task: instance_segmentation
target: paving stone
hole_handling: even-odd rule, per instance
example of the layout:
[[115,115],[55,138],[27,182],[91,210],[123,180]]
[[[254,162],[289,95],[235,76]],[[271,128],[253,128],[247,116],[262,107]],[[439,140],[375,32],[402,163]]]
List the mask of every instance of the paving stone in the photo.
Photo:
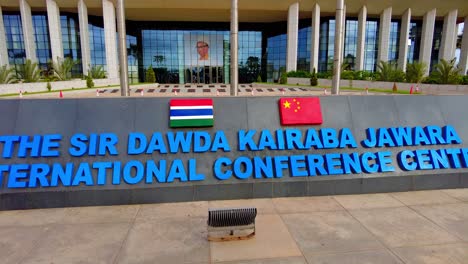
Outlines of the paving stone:
[[402,264],[402,262],[396,257],[386,250],[372,250],[374,251],[355,252],[351,252],[331,254],[308,254],[308,252],[304,253],[308,262],[308,263],[321,264],[343,264],[341,263],[352,264],[374,263],[383,264]]
[[258,215],[256,219],[256,234],[252,239],[240,241],[218,242],[210,242],[211,254],[211,262],[249,260],[271,258],[278,258],[298,256],[302,255],[299,249],[287,229],[281,218],[277,215]]
[[272,199],[274,205],[278,213],[282,214],[297,213],[315,212],[322,211],[332,211],[343,210],[343,207],[330,196],[324,196],[322,197],[309,197],[287,198],[276,198]]
[[318,212],[303,214],[288,214],[282,215],[282,217],[292,235],[302,251],[312,254],[315,253],[329,253],[358,251],[383,249],[383,245],[377,241],[373,235],[369,232],[355,219],[348,213],[344,211],[336,211],[332,212]]
[[466,243],[464,244],[454,244],[431,246],[410,247],[404,248],[400,248],[392,249],[392,251],[400,257],[405,263],[418,264],[449,264],[447,263],[456,264],[464,264],[468,263],[468,244]]
[[417,191],[409,192],[391,193],[390,195],[397,199],[406,205],[410,206],[413,205],[439,204],[454,203],[460,201],[451,197],[447,194],[439,190],[432,190],[430,191]]
[[459,242],[460,240],[441,228],[415,212],[409,208],[405,207],[400,207],[396,208],[373,209],[365,210],[354,210],[348,211],[357,219],[381,241],[390,247],[398,247],[424,245]]
[[401,207],[405,205],[387,194],[363,194],[361,195],[339,195],[334,197],[343,207],[350,210],[361,209],[379,208],[394,207]]
[[48,228],[39,226],[33,227],[27,227],[23,226],[21,227],[0,227],[0,247],[1,263],[6,264],[13,264],[20,263],[23,258],[34,248],[37,242],[44,234]]
[[450,196],[462,201],[468,202],[468,188],[466,189],[458,189],[442,190],[442,191]]

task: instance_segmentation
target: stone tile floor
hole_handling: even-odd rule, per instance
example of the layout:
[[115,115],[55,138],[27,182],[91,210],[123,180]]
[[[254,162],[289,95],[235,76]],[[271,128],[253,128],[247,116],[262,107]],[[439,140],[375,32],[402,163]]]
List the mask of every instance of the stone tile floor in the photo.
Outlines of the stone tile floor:
[[[468,263],[468,189],[456,189],[357,195],[219,201],[98,207],[81,207],[0,212],[0,263],[198,263],[288,264],[337,263],[428,263],[433,264]],[[258,208],[256,236],[251,240],[224,242],[207,242],[206,224],[208,208],[238,207],[253,206]]]

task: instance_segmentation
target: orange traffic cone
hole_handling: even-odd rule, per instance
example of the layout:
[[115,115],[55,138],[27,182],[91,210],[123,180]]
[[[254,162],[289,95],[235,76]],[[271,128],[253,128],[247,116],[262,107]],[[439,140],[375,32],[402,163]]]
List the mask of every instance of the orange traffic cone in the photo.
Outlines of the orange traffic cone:
[[174,90],[174,95],[177,96],[178,94],[177,95],[177,90]]
[[23,97],[23,93],[20,89],[19,98],[22,98]]
[[370,94],[368,92],[368,87],[366,87],[365,90],[366,95]]
[[413,84],[410,89],[410,92],[408,93],[413,94]]
[[61,89],[60,91],[59,96],[61,98],[63,98],[63,94]]
[[144,96],[144,93],[143,88],[140,93],[141,96]]

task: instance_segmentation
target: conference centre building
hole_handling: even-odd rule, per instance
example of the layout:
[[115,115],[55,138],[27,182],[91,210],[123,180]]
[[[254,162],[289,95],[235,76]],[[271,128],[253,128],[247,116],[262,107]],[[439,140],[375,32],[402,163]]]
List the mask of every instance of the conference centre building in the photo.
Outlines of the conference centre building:
[[[130,81],[144,81],[146,69],[151,67],[155,70],[158,83],[230,83],[231,39],[230,35],[232,0],[126,0],[125,8],[127,57]],[[427,63],[429,72],[441,59],[450,60],[455,59],[464,74],[468,68],[468,25],[468,0],[396,0],[386,1],[364,0],[346,0],[344,4],[342,58],[349,70],[374,72],[379,61],[393,62],[403,71],[407,64],[417,61]],[[42,69],[46,69],[51,61],[68,57],[78,61],[72,71],[73,76],[80,77],[94,67],[103,66],[109,78],[119,78],[119,67],[116,1],[102,0],[0,0],[0,64],[16,67],[29,59],[38,63]],[[238,83],[250,83],[260,79],[270,82],[277,81],[282,72],[296,70],[326,72],[332,70],[335,47],[335,29],[337,4],[335,0],[238,0],[237,8],[238,20]]]

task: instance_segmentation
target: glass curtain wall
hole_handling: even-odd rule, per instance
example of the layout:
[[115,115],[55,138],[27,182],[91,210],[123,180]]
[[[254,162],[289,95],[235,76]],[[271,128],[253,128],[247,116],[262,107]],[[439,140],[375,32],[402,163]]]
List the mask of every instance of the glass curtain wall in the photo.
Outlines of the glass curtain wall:
[[401,22],[399,21],[393,20],[395,21],[391,21],[390,31],[389,46],[388,62],[396,65],[398,61],[399,51],[400,31],[400,26]]
[[45,71],[50,71],[49,67],[50,67],[49,63],[52,58],[50,46],[50,39],[49,34],[47,14],[33,14],[32,17],[36,47],[36,55],[38,60],[38,64],[40,68],[43,72],[43,74],[49,74]]
[[411,21],[410,26],[410,30],[408,44],[407,42],[408,48],[408,52],[407,59],[408,63],[413,63],[419,61],[419,56],[421,40],[422,28],[422,21]]
[[310,71],[311,41],[311,26],[299,29],[298,34],[298,49],[297,70],[300,71]]
[[3,21],[4,23],[6,40],[8,56],[10,66],[15,66],[24,64],[26,57],[25,48],[23,38],[23,32],[22,28],[21,19],[19,12],[3,12]]
[[376,68],[377,59],[378,53],[378,48],[379,26],[379,21],[377,20],[368,19],[366,22],[365,46],[364,61],[364,70],[366,71],[375,72]]
[[83,74],[81,60],[81,52],[80,35],[78,18],[76,14],[61,14],[60,19],[61,19],[62,37],[63,48],[64,58],[70,58],[74,60],[79,61],[72,69],[72,77],[77,78],[81,78]]
[[442,38],[443,25],[443,21],[436,21],[434,28],[433,43],[431,55],[431,60],[430,71],[434,70],[435,65],[437,65],[439,61],[439,54]]
[[357,53],[358,28],[358,20],[354,19],[349,19],[351,20],[346,20],[345,33],[344,46],[343,61],[346,70],[355,70],[355,66]]

